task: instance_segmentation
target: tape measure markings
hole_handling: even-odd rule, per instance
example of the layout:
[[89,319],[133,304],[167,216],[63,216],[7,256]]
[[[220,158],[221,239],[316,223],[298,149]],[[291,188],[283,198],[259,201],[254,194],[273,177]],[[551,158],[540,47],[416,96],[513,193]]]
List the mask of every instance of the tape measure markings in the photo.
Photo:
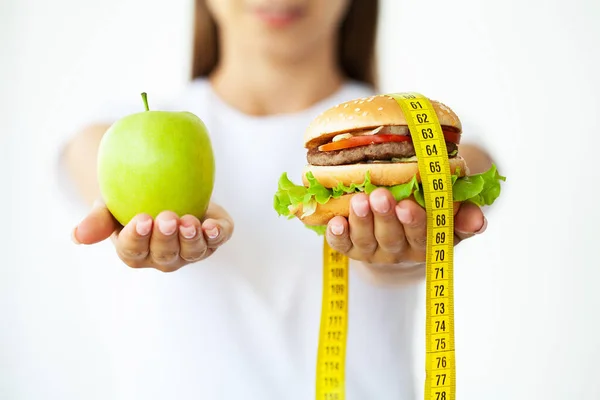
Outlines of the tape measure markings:
[[426,374],[424,396],[425,400],[455,400],[456,381],[455,362],[453,270],[454,247],[453,243],[454,233],[452,181],[446,145],[442,130],[433,107],[427,98],[417,93],[392,94],[402,109],[408,123],[418,163],[421,180],[424,190],[427,220],[426,280]]
[[345,396],[345,364],[348,317],[348,270],[349,260],[346,256],[330,248],[326,239],[324,239],[323,250],[323,288],[319,343],[317,363],[317,400],[343,400]]

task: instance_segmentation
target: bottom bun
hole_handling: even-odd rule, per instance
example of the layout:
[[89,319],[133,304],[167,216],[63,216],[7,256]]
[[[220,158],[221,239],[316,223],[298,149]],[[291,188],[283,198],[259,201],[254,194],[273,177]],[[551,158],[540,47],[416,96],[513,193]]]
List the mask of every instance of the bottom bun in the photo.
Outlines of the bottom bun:
[[[341,182],[345,185],[363,182],[366,171],[370,171],[372,183],[378,186],[389,186],[409,182],[416,173],[417,181],[420,182],[418,163],[377,164],[358,164],[339,166],[307,166],[304,172],[312,171],[316,179],[323,185],[329,188],[337,186],[337,182]],[[357,193],[353,193],[336,198],[332,198],[324,204],[317,203],[315,212],[309,216],[301,217],[303,212],[301,205],[294,214],[305,224],[313,226],[326,225],[333,217],[338,216],[348,218],[350,211],[350,201]],[[451,173],[455,173],[457,168],[460,168],[459,177],[468,175],[469,171],[464,159],[460,156],[449,160]],[[304,176],[305,185],[309,184]]]
[[[317,181],[324,186],[328,188],[332,188],[337,186],[339,182],[347,186],[353,184],[359,184],[363,182],[367,171],[370,172],[371,183],[378,186],[392,186],[409,182],[416,174],[417,181],[421,183],[418,163],[416,162],[358,164],[354,164],[334,166],[320,166],[306,165],[302,173],[303,184],[308,187],[308,182],[306,176],[306,172],[311,172]],[[470,174],[465,160],[459,155],[449,159],[449,165],[451,173],[455,173],[457,169],[460,169],[459,177]]]
[[348,219],[350,208],[350,202],[352,197],[359,193],[343,195],[338,198],[332,198],[324,204],[318,204],[314,213],[301,219],[303,211],[300,205],[295,214],[305,225],[326,225],[334,216],[342,216]]

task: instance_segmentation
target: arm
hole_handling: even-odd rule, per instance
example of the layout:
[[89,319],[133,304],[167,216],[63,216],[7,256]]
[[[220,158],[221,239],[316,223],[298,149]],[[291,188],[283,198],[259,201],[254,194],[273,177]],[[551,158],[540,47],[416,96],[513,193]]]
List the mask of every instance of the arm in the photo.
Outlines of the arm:
[[96,163],[98,148],[103,135],[109,127],[109,125],[103,124],[95,124],[87,127],[75,136],[66,146],[63,156],[63,160],[68,176],[73,182],[77,191],[86,203],[91,206],[94,201],[100,197],[100,192],[96,175]]
[[459,153],[465,160],[469,168],[471,174],[478,174],[487,171],[492,165],[493,161],[491,157],[487,151],[480,147],[476,145],[472,144],[460,144],[459,147]]
[[[426,212],[413,200],[404,200],[396,204],[390,193],[384,189],[377,189],[369,196],[361,195],[354,196],[349,218],[335,217],[330,221],[327,231],[328,240],[332,247],[358,261],[357,268],[364,278],[373,283],[380,285],[398,285],[422,281],[424,277],[426,242]],[[455,244],[476,234],[483,233],[486,227],[486,220],[480,208],[473,204],[466,203],[455,206]],[[484,172],[491,167],[492,159],[484,150],[475,145],[463,144],[460,148],[460,153],[466,161],[471,174]],[[358,216],[353,210],[359,210]]]

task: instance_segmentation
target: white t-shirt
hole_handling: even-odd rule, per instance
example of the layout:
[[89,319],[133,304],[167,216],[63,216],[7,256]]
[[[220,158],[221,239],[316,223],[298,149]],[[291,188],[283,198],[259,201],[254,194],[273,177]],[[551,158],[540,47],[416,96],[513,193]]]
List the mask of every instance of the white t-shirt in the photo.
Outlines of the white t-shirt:
[[[216,160],[216,177],[213,200],[225,207],[235,221],[235,232],[231,240],[208,259],[170,274],[149,270],[131,270],[122,265],[123,277],[118,273],[111,278],[112,291],[122,291],[120,303],[98,300],[95,307],[110,316],[103,345],[113,380],[102,383],[114,400],[212,399],[306,400],[315,398],[316,361],[321,307],[322,257],[322,239],[297,221],[279,217],[273,208],[273,198],[280,175],[284,172],[299,184],[301,170],[307,160],[302,141],[303,132],[313,118],[326,108],[346,100],[373,94],[369,87],[349,82],[331,97],[300,113],[263,117],[248,116],[227,105],[215,94],[206,80],[195,80],[169,109],[191,111],[203,120],[209,129]],[[422,291],[418,282],[397,287],[378,287],[368,282],[352,268],[349,285],[349,314],[346,371],[347,400],[379,399],[413,399],[415,386],[413,359],[416,303]],[[110,255],[114,263],[121,263],[115,255]],[[106,251],[113,251],[109,244]]]

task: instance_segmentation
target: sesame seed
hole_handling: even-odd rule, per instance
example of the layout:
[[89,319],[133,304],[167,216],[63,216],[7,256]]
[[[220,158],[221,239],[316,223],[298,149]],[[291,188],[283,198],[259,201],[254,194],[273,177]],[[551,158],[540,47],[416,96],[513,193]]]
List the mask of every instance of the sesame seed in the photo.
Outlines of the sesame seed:
[[383,107],[379,107],[378,110],[381,111],[383,110]]
[[355,112],[358,112],[362,109],[358,108],[357,108],[356,107]]
[[349,105],[348,104],[344,104],[344,108],[348,108]]
[[362,116],[367,116],[368,114],[368,112],[366,111],[362,113]]

